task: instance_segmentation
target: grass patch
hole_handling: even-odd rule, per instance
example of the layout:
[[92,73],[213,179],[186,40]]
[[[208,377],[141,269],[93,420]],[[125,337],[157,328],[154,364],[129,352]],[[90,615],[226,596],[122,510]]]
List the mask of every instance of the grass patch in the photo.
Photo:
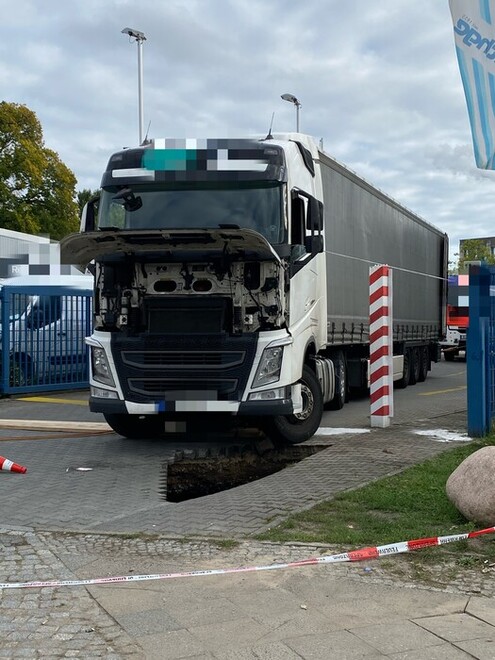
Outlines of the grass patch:
[[[484,446],[495,444],[495,434],[486,438],[447,451],[434,458],[392,477],[384,478],[358,489],[340,494],[330,501],[321,503],[310,509],[293,515],[276,527],[256,536],[257,539],[284,542],[298,542],[335,544],[349,549],[365,546],[373,546],[425,537],[463,533],[480,527],[466,520],[448,500],[445,490],[446,480],[459,464],[472,453]],[[425,560],[443,550],[445,556],[457,552],[465,556],[467,548],[475,547],[477,552],[493,556],[493,538],[487,535],[488,543],[483,543],[481,539],[451,544],[420,553]]]

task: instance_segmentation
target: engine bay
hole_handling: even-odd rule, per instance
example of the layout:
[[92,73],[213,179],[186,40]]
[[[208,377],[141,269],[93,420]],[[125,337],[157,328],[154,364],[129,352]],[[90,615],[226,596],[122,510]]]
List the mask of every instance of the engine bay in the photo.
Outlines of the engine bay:
[[281,263],[274,261],[245,261],[222,258],[177,262],[149,263],[134,256],[117,259],[103,259],[95,263],[95,330],[120,331],[132,335],[142,333],[162,334],[187,332],[209,332],[226,332],[233,335],[283,328],[286,324],[285,272]]

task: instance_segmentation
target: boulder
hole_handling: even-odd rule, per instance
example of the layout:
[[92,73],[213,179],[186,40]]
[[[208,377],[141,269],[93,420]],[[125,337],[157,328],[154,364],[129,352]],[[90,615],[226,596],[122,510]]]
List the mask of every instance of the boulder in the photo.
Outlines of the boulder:
[[495,526],[495,446],[487,446],[473,453],[460,464],[449,477],[446,484],[446,490],[448,498],[467,520],[489,526]]

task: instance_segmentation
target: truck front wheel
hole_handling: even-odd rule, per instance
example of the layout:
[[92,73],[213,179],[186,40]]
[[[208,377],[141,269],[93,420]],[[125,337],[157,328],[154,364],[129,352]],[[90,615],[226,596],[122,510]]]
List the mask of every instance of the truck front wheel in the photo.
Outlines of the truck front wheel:
[[142,415],[120,414],[104,414],[105,420],[115,433],[124,437],[131,439],[146,439],[159,437],[163,434],[164,426],[162,418],[158,415]]
[[286,416],[278,416],[268,420],[264,428],[271,439],[283,445],[292,445],[301,443],[313,436],[319,427],[323,412],[323,398],[321,388],[317,378],[313,371],[308,367],[304,367],[301,381],[301,391],[303,403],[302,412]]

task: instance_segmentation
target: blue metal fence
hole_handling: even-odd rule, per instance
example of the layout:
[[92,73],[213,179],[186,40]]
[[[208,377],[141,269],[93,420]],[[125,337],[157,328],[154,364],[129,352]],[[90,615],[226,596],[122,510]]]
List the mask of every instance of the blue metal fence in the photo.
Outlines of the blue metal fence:
[[0,358],[0,393],[7,394],[33,392],[63,389],[74,389],[88,386],[89,373],[88,362],[88,349],[83,339],[91,334],[92,318],[92,290],[78,287],[66,286],[20,286],[10,284],[0,288],[1,353]]
[[483,436],[490,432],[495,418],[495,267],[483,264],[470,266],[469,277],[469,325],[467,333],[467,389],[468,411],[468,434],[473,437]]

